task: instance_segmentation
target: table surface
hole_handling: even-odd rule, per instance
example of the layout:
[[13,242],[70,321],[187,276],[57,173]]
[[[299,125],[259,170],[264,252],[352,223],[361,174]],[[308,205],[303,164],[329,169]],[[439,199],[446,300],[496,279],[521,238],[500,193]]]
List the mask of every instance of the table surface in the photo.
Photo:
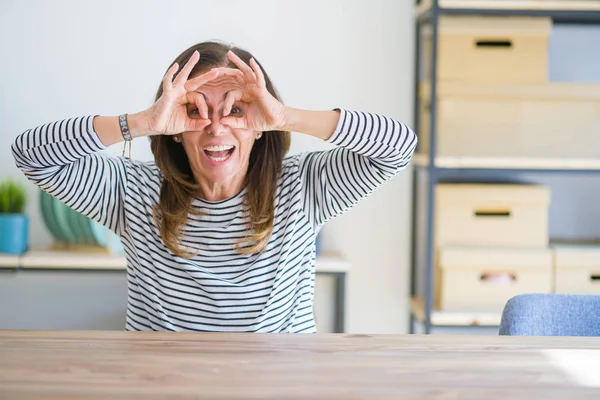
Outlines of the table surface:
[[218,399],[410,399],[600,399],[600,338],[516,337],[454,335],[255,334],[124,332],[91,331],[0,331],[0,398],[5,399],[182,399],[195,398]]

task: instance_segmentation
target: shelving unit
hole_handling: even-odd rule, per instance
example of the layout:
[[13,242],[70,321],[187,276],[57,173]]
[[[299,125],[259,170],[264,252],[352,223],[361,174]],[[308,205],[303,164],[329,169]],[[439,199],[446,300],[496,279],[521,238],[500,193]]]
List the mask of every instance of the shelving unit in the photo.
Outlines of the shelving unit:
[[586,22],[597,22],[600,12],[600,3],[594,0],[421,0],[416,0],[415,15],[418,19],[423,20],[444,15],[512,15],[545,16],[561,19],[565,18],[577,23]]
[[[518,158],[496,157],[471,157],[449,156],[437,156],[435,159],[435,168],[441,170],[464,170],[462,169],[485,170],[529,171],[572,172],[595,172],[600,170],[600,158],[596,159],[544,158]],[[416,154],[413,158],[413,165],[422,168],[429,166],[429,159],[427,154]]]
[[[436,101],[431,101],[429,112],[429,148],[424,154],[418,150],[414,157],[412,228],[413,246],[412,250],[410,331],[415,333],[415,325],[420,324],[424,333],[429,334],[434,327],[453,327],[496,326],[500,320],[500,315],[495,313],[479,313],[443,312],[433,309],[434,285],[434,222],[435,188],[438,183],[455,180],[512,178],[525,173],[600,174],[600,159],[581,158],[577,159],[478,157],[441,156],[436,153],[436,130],[438,114]],[[430,83],[428,87],[430,99],[436,99],[438,93],[437,74],[438,70],[439,22],[440,17],[446,15],[479,16],[541,16],[550,17],[554,24],[564,23],[575,24],[600,24],[600,0],[438,0],[417,0],[415,7],[415,36],[416,40],[414,74],[415,79],[414,96],[414,128],[419,135],[420,83],[425,80]],[[428,26],[431,35],[428,76],[420,77],[423,60],[423,26]]]

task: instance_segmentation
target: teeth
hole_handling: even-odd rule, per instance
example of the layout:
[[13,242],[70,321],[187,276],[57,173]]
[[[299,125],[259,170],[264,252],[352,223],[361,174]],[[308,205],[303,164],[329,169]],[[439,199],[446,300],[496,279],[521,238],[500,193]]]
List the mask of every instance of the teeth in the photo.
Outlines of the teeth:
[[226,151],[231,149],[235,146],[231,145],[220,145],[218,146],[211,146],[205,147],[205,150],[212,151]]
[[217,162],[220,162],[225,160],[229,157],[228,156],[224,157],[210,157],[209,155],[209,158]]

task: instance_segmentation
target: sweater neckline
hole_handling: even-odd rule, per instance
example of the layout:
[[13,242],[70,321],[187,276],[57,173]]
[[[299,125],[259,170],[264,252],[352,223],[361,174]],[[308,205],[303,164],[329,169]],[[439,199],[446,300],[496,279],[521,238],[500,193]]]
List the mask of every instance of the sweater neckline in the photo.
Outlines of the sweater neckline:
[[209,201],[197,196],[194,197],[193,204],[197,206],[209,208],[221,208],[228,207],[241,204],[247,192],[247,185],[244,186],[238,193],[232,197],[225,199],[217,201]]

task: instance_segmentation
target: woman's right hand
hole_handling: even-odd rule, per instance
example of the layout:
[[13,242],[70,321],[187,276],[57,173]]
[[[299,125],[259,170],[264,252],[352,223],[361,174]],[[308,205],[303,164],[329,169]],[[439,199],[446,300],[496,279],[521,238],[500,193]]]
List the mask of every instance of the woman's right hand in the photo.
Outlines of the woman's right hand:
[[[200,56],[198,52],[194,53],[175,79],[173,79],[179,68],[177,62],[170,68],[165,75],[162,82],[163,92],[159,99],[148,109],[133,114],[129,114],[127,118],[130,132],[134,138],[143,136],[160,135],[173,135],[188,131],[201,131],[211,123],[208,114],[208,109],[203,96],[196,92],[186,90],[185,85],[193,68],[198,61]],[[93,126],[103,144],[107,146],[117,143],[123,140],[119,124],[118,117],[96,116],[93,120]],[[215,79],[220,75],[231,74],[227,69],[217,68],[193,79],[199,80],[204,84]],[[188,114],[186,104],[194,104],[200,113],[191,118]]]
[[[198,61],[200,56],[196,50],[174,80],[173,78],[180,67],[176,62],[165,74],[162,82],[163,92],[160,98],[149,108],[139,115],[138,129],[145,132],[138,132],[144,135],[173,135],[188,131],[200,131],[211,123],[208,117],[208,109],[202,96],[198,93],[186,90],[185,85],[193,68]],[[208,72],[197,78],[202,80],[203,84],[217,78],[221,71],[217,69]],[[199,117],[190,118],[188,114],[186,104],[195,104],[199,111]]]

